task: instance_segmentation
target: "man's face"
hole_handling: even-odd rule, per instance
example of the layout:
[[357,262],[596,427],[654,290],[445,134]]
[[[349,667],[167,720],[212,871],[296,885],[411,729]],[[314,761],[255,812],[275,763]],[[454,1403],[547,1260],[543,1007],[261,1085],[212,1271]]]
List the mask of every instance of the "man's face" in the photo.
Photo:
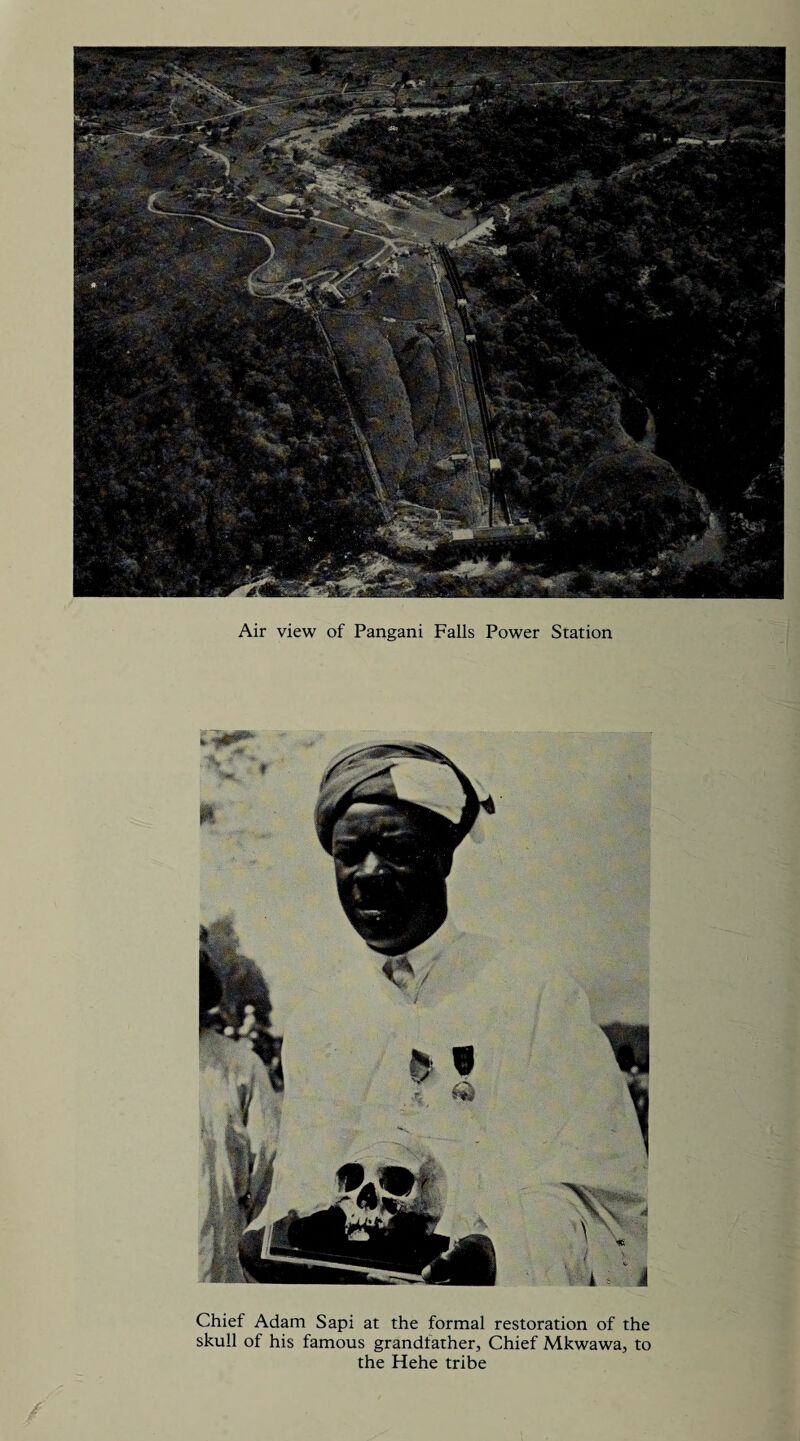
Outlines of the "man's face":
[[355,930],[370,947],[386,955],[401,954],[424,942],[443,922],[447,913],[447,879],[452,861],[452,848],[437,821],[421,809],[408,809],[385,803],[358,802],[350,806],[333,825],[332,848],[338,894],[342,907]]

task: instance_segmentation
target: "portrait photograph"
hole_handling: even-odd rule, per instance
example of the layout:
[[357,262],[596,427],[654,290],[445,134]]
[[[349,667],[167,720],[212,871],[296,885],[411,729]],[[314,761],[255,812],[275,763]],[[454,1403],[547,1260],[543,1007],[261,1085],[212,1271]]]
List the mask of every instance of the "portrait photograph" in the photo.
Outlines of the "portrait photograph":
[[646,1181],[649,1122],[648,950],[650,742],[647,734],[445,734],[426,737],[207,731],[201,743],[200,1107],[199,1280],[260,1283],[641,1286],[646,1283]]

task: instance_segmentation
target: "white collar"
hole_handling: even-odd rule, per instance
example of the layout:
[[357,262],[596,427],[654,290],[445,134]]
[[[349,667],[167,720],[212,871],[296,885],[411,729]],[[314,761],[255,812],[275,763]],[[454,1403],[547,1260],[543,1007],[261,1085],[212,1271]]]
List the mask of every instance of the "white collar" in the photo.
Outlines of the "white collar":
[[[405,957],[413,973],[414,982],[407,990],[400,992],[409,1003],[415,1002],[425,981],[433,966],[443,953],[461,934],[448,914],[439,928],[418,946],[405,953]],[[385,975],[384,967],[389,959],[394,959],[368,948],[370,957],[383,976],[396,991],[400,989]]]

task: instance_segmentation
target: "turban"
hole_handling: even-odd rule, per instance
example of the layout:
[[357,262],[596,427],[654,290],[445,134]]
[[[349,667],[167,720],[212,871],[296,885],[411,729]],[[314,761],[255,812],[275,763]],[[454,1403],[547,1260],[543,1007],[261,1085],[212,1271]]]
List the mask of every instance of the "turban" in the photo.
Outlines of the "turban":
[[444,818],[453,827],[453,844],[458,845],[474,828],[481,809],[491,814],[495,811],[492,799],[478,781],[470,778],[444,754],[425,744],[400,742],[353,745],[340,752],[330,761],[323,774],[315,810],[315,825],[321,844],[330,854],[334,822],[355,801],[402,802],[424,808]]

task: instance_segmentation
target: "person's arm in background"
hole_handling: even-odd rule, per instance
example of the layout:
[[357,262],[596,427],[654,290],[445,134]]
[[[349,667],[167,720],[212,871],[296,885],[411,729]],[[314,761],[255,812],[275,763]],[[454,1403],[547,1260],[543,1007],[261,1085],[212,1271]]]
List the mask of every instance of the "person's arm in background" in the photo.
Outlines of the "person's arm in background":
[[254,1052],[249,1051],[249,1071],[245,1085],[240,1090],[242,1105],[242,1117],[248,1137],[249,1149],[249,1171],[250,1181],[247,1214],[248,1221],[262,1210],[268,1197],[271,1184],[279,1128],[280,1110],[280,1099],[272,1086],[266,1066]]

